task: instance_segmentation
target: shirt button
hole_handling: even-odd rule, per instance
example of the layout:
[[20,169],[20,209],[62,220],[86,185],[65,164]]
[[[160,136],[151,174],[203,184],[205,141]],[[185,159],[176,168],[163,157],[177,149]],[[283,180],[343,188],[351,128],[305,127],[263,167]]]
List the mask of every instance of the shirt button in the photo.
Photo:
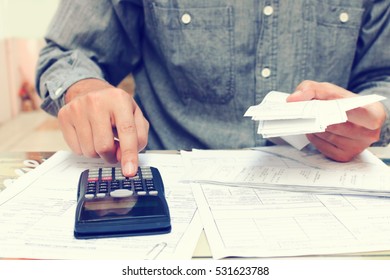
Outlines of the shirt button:
[[349,18],[349,14],[345,12],[342,12],[339,16],[339,20],[343,23],[344,23],[348,22]]
[[55,91],[54,95],[57,96],[61,95],[61,94],[63,90],[61,86],[60,88],[59,88]]
[[186,13],[184,13],[181,17],[181,21],[182,23],[187,25],[188,24],[190,23],[192,19],[190,14]]
[[265,6],[263,10],[264,15],[269,16],[273,14],[273,7],[271,6]]
[[271,73],[271,70],[268,68],[263,68],[261,72],[262,77],[266,78],[270,77]]

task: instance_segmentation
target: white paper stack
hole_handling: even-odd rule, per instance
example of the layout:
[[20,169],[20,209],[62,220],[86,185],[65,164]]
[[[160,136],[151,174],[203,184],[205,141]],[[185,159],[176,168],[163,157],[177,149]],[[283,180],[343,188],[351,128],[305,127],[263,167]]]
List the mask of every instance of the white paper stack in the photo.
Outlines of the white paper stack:
[[[223,151],[211,153],[210,151],[192,151],[192,160],[199,156],[198,161],[203,163],[191,169],[182,180],[187,182],[234,187],[254,188],[261,190],[269,190],[324,194],[335,194],[386,197],[390,197],[390,174],[387,166],[367,150],[360,154],[350,162],[344,163],[336,162],[321,156],[319,152],[301,152],[288,146],[274,146],[270,147],[262,147],[252,150],[231,152]],[[208,165],[203,162],[201,156],[215,159]]]
[[259,121],[258,134],[262,134],[263,138],[281,137],[291,144],[287,136],[296,135],[302,135],[311,133],[324,132],[328,125],[346,122],[347,120],[346,111],[386,99],[379,95],[374,95],[360,96],[349,98],[330,100],[315,100],[295,102],[285,102],[289,94],[271,90],[260,104],[250,107],[243,116],[248,117],[252,117],[252,120]]

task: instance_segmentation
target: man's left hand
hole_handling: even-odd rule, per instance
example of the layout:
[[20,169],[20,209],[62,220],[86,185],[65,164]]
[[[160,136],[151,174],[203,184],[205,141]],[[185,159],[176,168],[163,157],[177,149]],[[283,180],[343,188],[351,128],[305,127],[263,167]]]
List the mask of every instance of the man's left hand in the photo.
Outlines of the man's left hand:
[[[381,128],[386,118],[386,114],[385,109],[382,103],[377,102],[366,106],[347,111],[348,121],[344,123],[331,125],[327,127],[325,132],[309,134],[306,135],[309,141],[325,156],[337,161],[346,162],[351,160],[373,143],[379,140]],[[307,80],[298,85],[295,92],[287,98],[287,102],[304,101],[315,99],[322,100],[329,100],[334,99],[355,97],[357,95],[345,89],[330,83],[321,83]]]

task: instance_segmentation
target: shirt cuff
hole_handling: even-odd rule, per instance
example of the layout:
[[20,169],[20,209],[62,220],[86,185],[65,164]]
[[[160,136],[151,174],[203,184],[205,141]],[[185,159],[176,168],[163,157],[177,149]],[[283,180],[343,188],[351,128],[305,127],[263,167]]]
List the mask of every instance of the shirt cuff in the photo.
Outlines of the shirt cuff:
[[93,78],[96,79],[104,80],[102,72],[94,63],[85,59],[74,53],[71,57],[67,57],[59,60],[43,73],[40,79],[39,88],[39,93],[43,100],[41,108],[53,116],[57,116],[58,112],[65,103],[65,94],[69,87],[75,83],[81,80]]

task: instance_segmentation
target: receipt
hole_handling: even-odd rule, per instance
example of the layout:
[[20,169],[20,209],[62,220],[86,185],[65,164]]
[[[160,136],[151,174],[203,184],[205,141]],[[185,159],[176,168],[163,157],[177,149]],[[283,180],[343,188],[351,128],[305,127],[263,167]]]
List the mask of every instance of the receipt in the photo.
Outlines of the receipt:
[[364,96],[358,96],[349,98],[329,100],[314,100],[294,102],[285,101],[290,94],[271,90],[260,104],[249,107],[243,117],[250,117],[255,121],[259,121],[258,132],[265,138],[271,138],[280,137],[287,142],[296,148],[301,149],[306,146],[309,142],[304,134],[323,132],[329,125],[347,122],[347,111],[353,109],[386,99],[384,97],[376,94]]

